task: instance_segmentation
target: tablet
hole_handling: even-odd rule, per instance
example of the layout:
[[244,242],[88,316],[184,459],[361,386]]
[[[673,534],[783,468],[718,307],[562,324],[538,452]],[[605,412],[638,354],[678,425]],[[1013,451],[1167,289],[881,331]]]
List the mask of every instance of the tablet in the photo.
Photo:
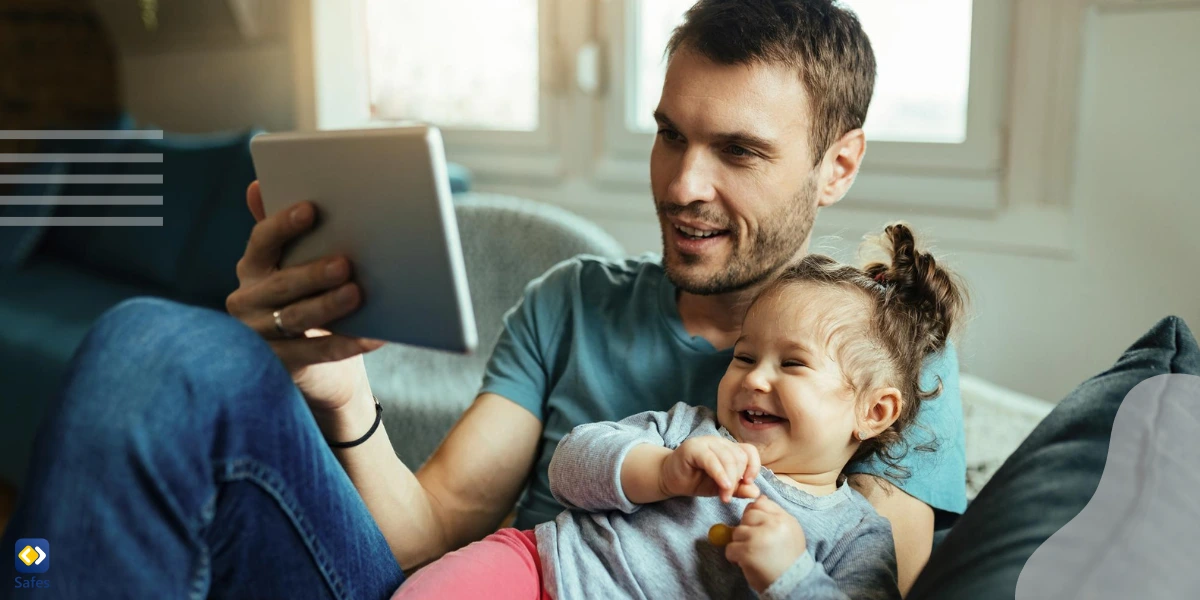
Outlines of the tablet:
[[315,205],[318,214],[312,230],[285,246],[281,268],[335,255],[346,255],[351,261],[354,279],[362,290],[362,301],[357,311],[324,327],[337,333],[463,353],[473,352],[477,345],[477,334],[447,172],[441,135],[437,128],[425,125],[395,128],[261,134],[251,139],[250,148],[261,191],[265,211],[268,216],[307,199]]

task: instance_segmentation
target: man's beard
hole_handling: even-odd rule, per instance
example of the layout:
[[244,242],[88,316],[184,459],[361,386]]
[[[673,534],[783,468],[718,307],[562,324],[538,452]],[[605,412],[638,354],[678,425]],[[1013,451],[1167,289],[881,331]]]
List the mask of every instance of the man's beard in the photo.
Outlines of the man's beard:
[[809,237],[815,218],[816,173],[807,176],[804,186],[793,200],[779,209],[777,213],[759,221],[762,226],[749,240],[742,239],[726,217],[703,203],[694,203],[687,206],[667,205],[655,200],[656,208],[666,227],[673,227],[665,217],[682,217],[727,229],[732,250],[726,264],[716,273],[709,276],[689,276],[684,266],[699,263],[698,257],[690,255],[674,255],[670,252],[667,231],[663,231],[663,262],[667,277],[676,287],[686,292],[699,295],[714,295],[741,291],[761,283],[789,264]]

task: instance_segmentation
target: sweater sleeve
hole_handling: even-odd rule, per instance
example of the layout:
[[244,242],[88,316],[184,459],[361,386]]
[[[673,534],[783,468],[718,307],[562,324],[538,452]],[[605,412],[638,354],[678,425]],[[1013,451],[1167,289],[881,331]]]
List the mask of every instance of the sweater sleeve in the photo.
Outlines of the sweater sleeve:
[[629,501],[621,485],[621,468],[627,453],[636,446],[647,443],[674,449],[713,416],[705,409],[678,403],[667,412],[651,411],[636,414],[617,422],[599,422],[577,426],[559,442],[549,467],[550,488],[555,499],[568,509],[595,511],[618,510],[625,513],[635,512],[639,506]]
[[890,528],[885,520],[867,518],[844,537],[823,564],[816,562],[811,553],[806,552],[759,597],[765,600],[899,600],[894,544]]

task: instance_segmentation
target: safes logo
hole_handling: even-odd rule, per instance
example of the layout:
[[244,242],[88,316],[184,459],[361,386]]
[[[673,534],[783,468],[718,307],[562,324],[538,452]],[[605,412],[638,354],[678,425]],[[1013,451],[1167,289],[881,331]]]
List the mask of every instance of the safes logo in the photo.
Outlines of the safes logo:
[[16,546],[16,557],[15,566],[18,572],[25,573],[46,573],[50,567],[49,544],[47,540],[35,538],[18,539]]

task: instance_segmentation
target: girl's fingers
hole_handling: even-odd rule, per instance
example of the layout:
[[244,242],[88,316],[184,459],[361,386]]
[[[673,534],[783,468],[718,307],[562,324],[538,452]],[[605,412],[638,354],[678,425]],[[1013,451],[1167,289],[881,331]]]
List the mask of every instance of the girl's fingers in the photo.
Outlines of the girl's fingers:
[[751,527],[764,524],[768,519],[768,515],[760,511],[752,511],[748,509],[743,514],[742,518],[739,524],[739,528],[748,526]]
[[748,545],[743,542],[738,542],[734,541],[725,547],[725,555],[727,560],[734,565],[739,565],[746,557],[748,550]]
[[742,480],[748,483],[754,481],[757,477],[761,469],[761,460],[756,447],[750,444],[740,444],[739,446],[745,454],[747,459],[745,469]]
[[757,485],[753,483],[742,482],[737,487],[734,496],[739,498],[754,499],[758,498],[761,494],[761,492]]
[[767,514],[773,514],[785,511],[775,502],[768,497],[764,495],[759,497],[746,508],[745,515],[753,512]]
[[702,460],[705,471],[718,487],[723,498],[725,490],[732,487],[725,472],[724,466],[717,454],[709,452]]
[[731,535],[731,543],[748,541],[752,536],[752,532],[753,526],[747,525],[743,523],[733,528]]
[[728,489],[723,489],[721,497],[723,501],[727,502],[731,501],[734,495],[737,485],[741,482],[743,467],[740,463],[739,458],[732,449],[725,447],[717,451],[719,455],[725,472],[727,481],[729,482]]

